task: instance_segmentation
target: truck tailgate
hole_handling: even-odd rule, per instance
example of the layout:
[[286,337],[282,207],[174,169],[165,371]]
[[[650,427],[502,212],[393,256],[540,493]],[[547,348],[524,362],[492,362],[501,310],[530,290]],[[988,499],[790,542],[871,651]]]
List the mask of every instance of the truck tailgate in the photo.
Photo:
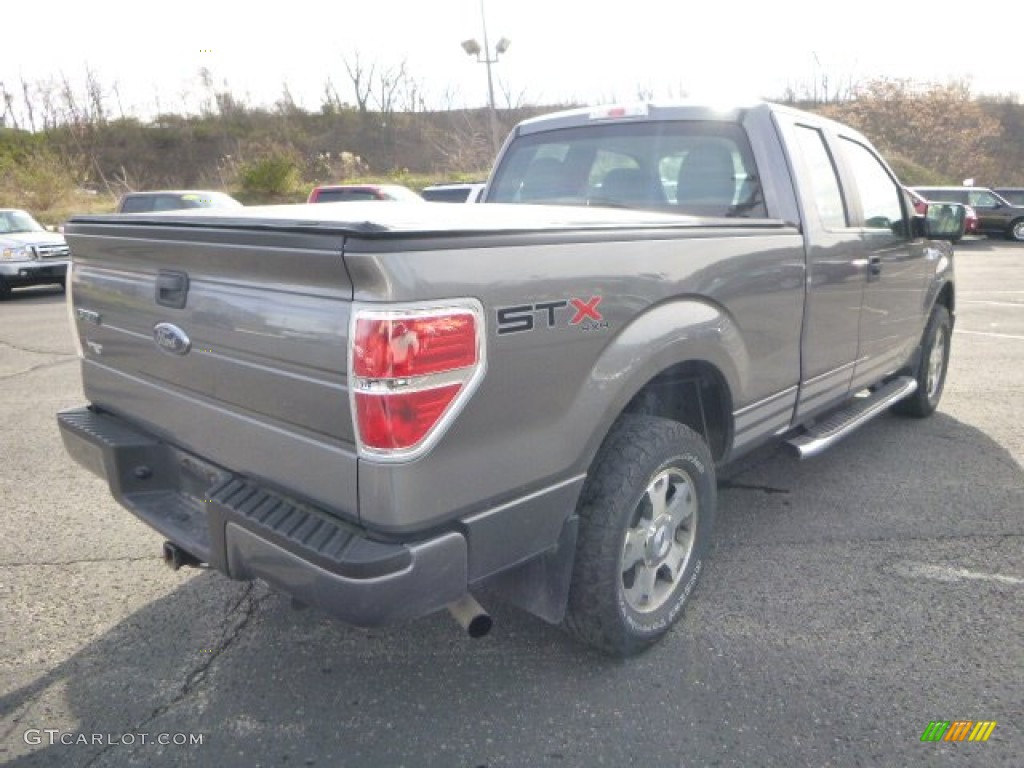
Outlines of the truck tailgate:
[[357,520],[356,459],[347,388],[347,338],[353,288],[342,258],[343,234],[188,223],[184,220],[118,219],[71,222],[66,230],[74,261],[72,285],[76,328],[84,349],[83,378],[85,394],[94,407],[122,416],[183,448],[231,470],[255,477],[272,486],[299,490],[311,501],[342,516]]

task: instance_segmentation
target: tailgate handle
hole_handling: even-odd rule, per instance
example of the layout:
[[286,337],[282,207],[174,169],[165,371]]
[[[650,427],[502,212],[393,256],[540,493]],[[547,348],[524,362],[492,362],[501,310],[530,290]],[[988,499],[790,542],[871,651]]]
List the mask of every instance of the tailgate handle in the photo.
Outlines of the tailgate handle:
[[189,279],[187,273],[167,270],[160,270],[157,277],[155,300],[157,304],[172,308],[184,308],[186,304],[189,284]]

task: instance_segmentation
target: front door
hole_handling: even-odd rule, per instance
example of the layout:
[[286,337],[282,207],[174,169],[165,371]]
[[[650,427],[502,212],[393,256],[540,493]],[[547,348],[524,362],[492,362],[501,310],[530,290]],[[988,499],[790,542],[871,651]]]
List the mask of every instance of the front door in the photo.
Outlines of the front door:
[[900,185],[869,147],[851,138],[839,137],[838,143],[846,171],[852,178],[847,188],[852,191],[855,224],[859,225],[863,258],[867,267],[863,304],[860,319],[860,343],[852,385],[853,391],[877,382],[905,365],[923,333],[928,261],[926,257],[930,251],[923,240],[911,240],[911,218],[913,211]]

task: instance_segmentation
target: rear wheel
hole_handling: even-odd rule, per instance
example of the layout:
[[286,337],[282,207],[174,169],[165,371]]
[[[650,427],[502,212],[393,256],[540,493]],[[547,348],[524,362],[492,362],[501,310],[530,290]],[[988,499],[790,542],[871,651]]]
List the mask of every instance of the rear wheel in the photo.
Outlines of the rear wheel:
[[580,528],[565,627],[578,639],[616,656],[630,656],[648,647],[666,633],[679,616],[699,577],[711,535],[716,499],[713,459],[702,437],[684,425],[657,417],[626,415],[616,424],[597,456],[581,496],[579,507]]
[[945,306],[937,304],[933,310],[922,341],[921,355],[916,376],[918,387],[913,395],[895,404],[891,410],[896,414],[920,418],[930,416],[936,409],[943,393],[949,359],[951,336],[951,322],[949,312]]
[[1008,238],[1015,241],[1024,242],[1024,218],[1020,218],[1012,222],[1007,232]]

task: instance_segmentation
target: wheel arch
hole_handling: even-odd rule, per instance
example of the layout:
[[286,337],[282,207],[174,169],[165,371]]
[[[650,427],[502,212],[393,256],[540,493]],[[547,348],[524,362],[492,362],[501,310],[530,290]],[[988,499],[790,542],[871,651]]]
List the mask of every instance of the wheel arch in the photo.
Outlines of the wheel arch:
[[[592,370],[588,389],[591,400],[585,408],[598,407],[602,417],[589,420],[593,427],[579,462],[579,468],[586,472],[615,423],[626,413],[664,417],[685,424],[706,439],[716,463],[728,455],[733,436],[733,406],[749,368],[749,356],[736,324],[722,308],[705,300],[695,298],[675,301],[652,309],[631,323],[605,351]],[[593,403],[594,397],[600,397],[605,402]]]
[[934,303],[944,305],[949,312],[951,319],[955,317],[956,302],[954,285],[952,281],[946,280],[942,286]]
[[715,461],[719,461],[727,455],[733,436],[732,395],[724,375],[714,364],[700,359],[691,359],[676,364],[654,376],[634,396],[621,413],[640,414],[664,418],[684,424],[703,437]]

